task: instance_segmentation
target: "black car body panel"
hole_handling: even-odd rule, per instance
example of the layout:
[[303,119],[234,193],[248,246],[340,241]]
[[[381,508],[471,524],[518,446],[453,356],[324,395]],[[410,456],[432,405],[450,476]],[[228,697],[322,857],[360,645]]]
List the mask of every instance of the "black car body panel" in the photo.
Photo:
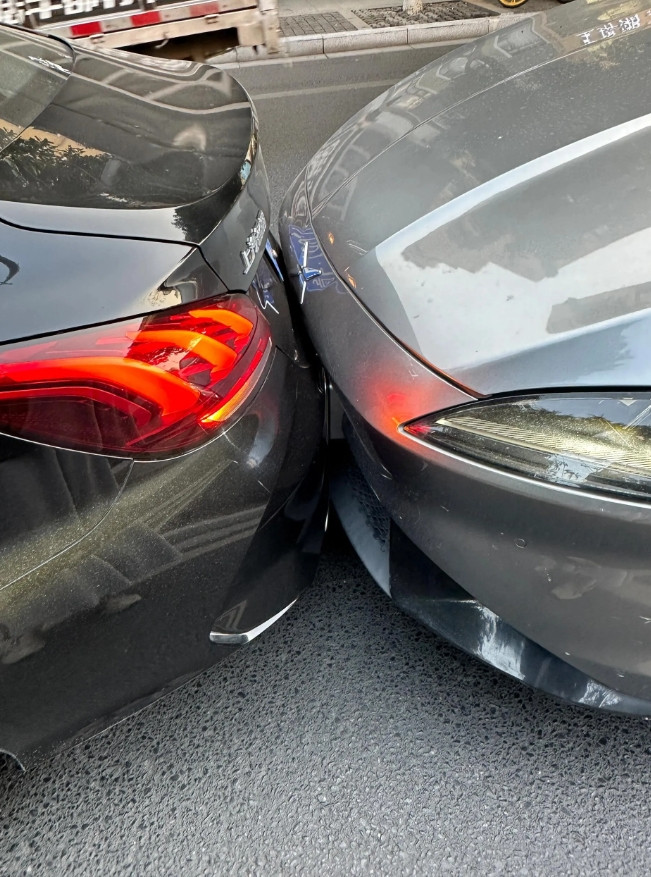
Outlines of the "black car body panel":
[[265,303],[278,344],[263,385],[241,418],[212,442],[174,461],[151,463],[58,449],[1,435],[0,487],[3,499],[0,595],[0,748],[25,762],[55,746],[92,734],[231,653],[234,647],[210,641],[214,627],[235,633],[256,628],[291,604],[313,578],[325,524],[325,398],[317,371],[300,354],[282,282],[266,256],[260,263],[252,293]]
[[[127,317],[182,303],[181,284],[168,284],[169,275],[178,274],[187,257],[194,263],[197,258],[190,246],[143,240],[123,240],[105,237],[68,235],[22,229],[0,223],[0,341],[4,342]],[[213,272],[210,295],[217,280]]]
[[[269,195],[253,108],[242,89],[227,75],[200,65],[75,51],[74,62],[58,64],[46,53],[51,44],[64,60],[72,51],[58,41],[0,27],[0,60],[25,56],[39,77],[47,73],[57,85],[22,127],[16,122],[0,153],[0,408],[11,392],[15,351],[33,350],[39,376],[55,362],[57,377],[30,384],[26,428],[0,424],[0,748],[22,760],[93,733],[225,656],[287,609],[312,579],[325,526],[325,396],[320,371],[309,356],[287,299],[278,253],[268,238]],[[195,446],[149,456],[125,448],[113,454],[69,434],[59,447],[28,432],[30,410],[45,393],[65,398],[69,413],[90,356],[87,339],[127,338],[126,353],[108,369],[135,363],[152,381],[159,367],[173,370],[172,385],[198,396],[229,367],[230,359],[208,359],[209,371],[194,372],[207,344],[238,358],[226,321],[224,343],[200,334],[210,308],[245,324],[264,327],[259,363],[232,399],[234,414]],[[116,423],[133,416],[133,386],[109,375],[117,394]],[[101,423],[106,384],[91,378],[86,397]],[[81,359],[74,378],[61,377],[60,364]],[[156,314],[162,340],[141,334]],[[169,394],[163,413],[172,418],[178,403]]]
[[[0,280],[18,294],[3,299],[1,341],[145,313],[216,294],[214,275],[203,282],[204,267],[197,254],[180,266],[195,244],[227,290],[247,290],[256,275],[263,247],[248,255],[247,240],[255,227],[263,240],[268,230],[269,200],[266,172],[259,147],[256,114],[243,89],[227,73],[185,61],[158,61],[119,51],[103,55],[76,49],[68,68],[27,54],[24,64],[53,79],[51,102],[23,118],[36,117],[17,134],[0,150],[0,220],[5,226],[0,254]],[[23,42],[63,54],[73,51],[59,41],[5,28],[3,49],[12,60],[24,56]],[[97,277],[81,297],[70,295],[68,289],[90,273]],[[36,248],[42,255],[37,266],[29,256]]]
[[[323,394],[315,391],[315,373],[296,366],[278,351],[264,385],[245,415],[224,436],[180,459],[166,463],[134,463],[70,451],[60,451],[6,438],[0,468],[3,496],[15,502],[4,507],[2,566],[5,580],[0,595],[0,747],[23,760],[60,743],[98,731],[118,717],[232,653],[233,647],[210,642],[215,622],[236,632],[252,629],[290,604],[314,576],[325,514],[323,502]],[[15,500],[9,489],[20,477],[20,500]]]
[[[225,212],[246,180],[257,146],[257,124],[252,106],[242,88],[225,72],[189,62],[152,63],[131,54],[101,55],[75,48],[73,64],[55,95],[36,117],[5,149],[0,174],[3,204],[0,208],[0,217],[11,222],[59,231],[80,232],[93,231],[93,217],[102,217],[104,234],[113,214],[114,234],[125,234],[119,223],[128,221],[128,235],[200,242],[214,228],[219,211]],[[30,221],[29,204],[41,208]],[[49,68],[50,75],[58,79],[65,75]],[[208,211],[205,199],[212,199],[212,211]],[[72,209],[47,212],[46,207]]]
[[[40,231],[201,245],[206,257],[230,289],[248,288],[259,262],[259,249],[247,259],[247,238],[256,227],[264,237],[269,225],[269,200],[266,173],[258,141],[258,124],[254,109],[242,87],[224,71],[185,61],[158,61],[119,51],[103,54],[76,49],[69,70],[49,61],[44,70],[56,83],[51,101],[16,135],[14,124],[7,144],[0,154],[0,221],[21,228]],[[22,34],[13,41],[6,39],[12,62],[18,53],[14,44],[40,38]],[[43,76],[39,57],[28,56],[22,63]]]

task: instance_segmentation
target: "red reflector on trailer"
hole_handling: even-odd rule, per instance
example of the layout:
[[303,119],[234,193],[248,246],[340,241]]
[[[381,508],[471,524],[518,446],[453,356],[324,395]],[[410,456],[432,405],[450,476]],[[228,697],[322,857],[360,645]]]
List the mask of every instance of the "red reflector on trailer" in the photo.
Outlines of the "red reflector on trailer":
[[70,26],[71,37],[84,37],[102,33],[102,27],[101,22],[97,21],[92,22],[86,22]]
[[247,295],[235,294],[185,309],[0,347],[0,432],[67,448],[144,459],[157,459],[178,455],[204,443],[233,418],[260,383],[271,348],[270,329],[265,319]]
[[211,15],[215,15],[220,13],[220,8],[219,3],[214,2],[208,3],[196,4],[190,7],[191,17],[201,17]]
[[147,12],[139,13],[131,16],[130,19],[133,26],[138,27],[156,24],[160,23],[162,19],[161,14],[157,11],[149,11]]

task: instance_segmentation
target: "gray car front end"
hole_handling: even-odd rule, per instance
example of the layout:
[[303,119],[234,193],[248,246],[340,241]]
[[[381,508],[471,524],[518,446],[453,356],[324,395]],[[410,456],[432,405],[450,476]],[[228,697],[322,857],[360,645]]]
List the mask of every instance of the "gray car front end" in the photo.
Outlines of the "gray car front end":
[[651,715],[651,485],[649,456],[651,396],[649,227],[651,223],[650,122],[646,98],[651,82],[649,12],[637,2],[612,5],[577,0],[570,6],[534,17],[455,51],[391,89],[354,117],[319,151],[289,192],[281,214],[281,240],[309,331],[332,382],[334,427],[343,437],[335,463],[334,500],[345,528],[375,579],[402,608],[458,645],[518,679],[570,701],[625,712]]

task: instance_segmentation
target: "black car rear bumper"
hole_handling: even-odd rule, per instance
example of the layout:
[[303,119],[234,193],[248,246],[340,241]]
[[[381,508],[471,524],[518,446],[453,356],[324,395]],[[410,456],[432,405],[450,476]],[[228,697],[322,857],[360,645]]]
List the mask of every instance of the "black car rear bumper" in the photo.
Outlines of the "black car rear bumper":
[[[142,706],[234,651],[232,646],[210,641],[215,627],[235,633],[252,630],[290,604],[313,579],[325,525],[325,403],[315,370],[297,366],[278,350],[263,385],[245,413],[231,428],[207,445],[169,462],[135,463],[89,531],[73,543],[59,543],[59,553],[0,588],[0,748],[22,759],[65,742],[94,734],[134,708]],[[68,484],[74,474],[87,493],[70,506],[71,518],[94,506],[93,489],[101,487],[98,470],[110,472],[110,458],[50,449],[53,466],[64,457]],[[12,539],[3,556],[5,574],[14,554],[21,559],[47,535],[57,539],[59,520],[44,520],[45,498],[33,493],[33,521],[26,515],[22,543]],[[38,445],[6,438],[6,459],[41,451]]]

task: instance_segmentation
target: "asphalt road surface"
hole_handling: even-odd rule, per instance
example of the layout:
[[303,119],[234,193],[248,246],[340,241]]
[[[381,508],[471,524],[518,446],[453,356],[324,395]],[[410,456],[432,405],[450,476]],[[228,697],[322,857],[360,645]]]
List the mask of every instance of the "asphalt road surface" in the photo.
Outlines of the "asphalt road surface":
[[[255,642],[192,683],[87,744],[53,758],[23,778],[7,768],[0,778],[1,818],[0,874],[130,875],[421,874],[646,874],[650,867],[651,726],[648,722],[570,708],[529,690],[456,651],[401,614],[367,576],[336,527],[331,532],[315,586],[288,615]],[[249,68],[240,76],[257,100],[275,201],[309,155],[352,111],[434,54],[431,50],[407,51]]]
[[255,102],[260,123],[261,143],[270,182],[274,223],[283,197],[291,182],[325,140],[359,109],[401,79],[448,51],[451,46],[438,48],[405,49],[380,52],[348,53],[319,60],[301,58],[282,64],[256,63],[231,72],[241,81]]

